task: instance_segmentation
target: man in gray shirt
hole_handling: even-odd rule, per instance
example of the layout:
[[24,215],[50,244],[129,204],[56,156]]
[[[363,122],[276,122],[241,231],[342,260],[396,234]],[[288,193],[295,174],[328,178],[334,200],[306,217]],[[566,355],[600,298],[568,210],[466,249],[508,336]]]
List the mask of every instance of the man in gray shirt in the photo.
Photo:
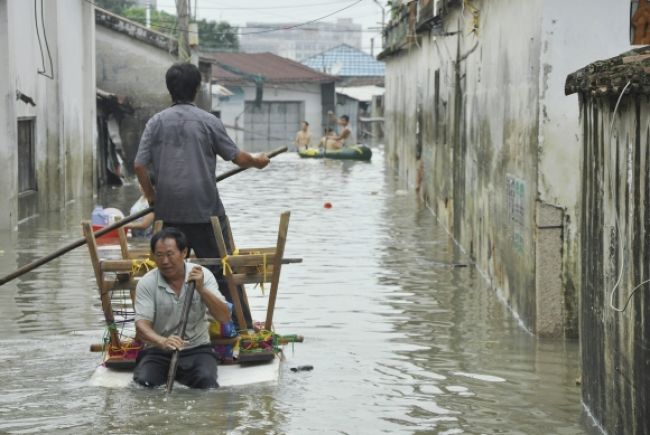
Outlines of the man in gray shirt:
[[[187,243],[184,234],[175,228],[165,228],[151,238],[151,251],[157,266],[142,277],[137,286],[135,300],[135,324],[138,337],[146,343],[146,348],[140,351],[134,373],[134,380],[143,386],[154,387],[165,383],[173,350],[179,349],[179,362],[175,379],[192,388],[217,388],[217,357],[210,343],[206,314],[208,310],[212,316],[221,322],[227,322],[230,318],[229,308],[219,291],[215,279],[207,269],[184,261],[187,254]],[[188,296],[188,281],[194,281],[196,286],[191,303],[184,337],[179,336],[183,307]]]
[[[210,221],[210,216],[218,216],[221,222],[225,242],[230,243],[224,228],[226,214],[216,186],[216,155],[243,168],[249,167],[264,168],[270,161],[266,154],[252,155],[239,149],[230,138],[220,120],[211,114],[195,106],[193,102],[201,83],[201,76],[197,67],[188,63],[178,63],[171,66],[166,74],[166,83],[173,102],[172,106],[154,115],[148,122],[142,135],[135,161],[134,168],[148,202],[154,205],[155,216],[164,222],[164,226],[176,227],[186,235],[189,247],[200,258],[220,257]],[[212,269],[221,290],[228,301],[233,301],[219,266]],[[247,323],[238,328],[252,327],[250,309],[246,305],[240,289],[240,295]],[[150,166],[156,181],[155,191],[150,180],[147,166]]]

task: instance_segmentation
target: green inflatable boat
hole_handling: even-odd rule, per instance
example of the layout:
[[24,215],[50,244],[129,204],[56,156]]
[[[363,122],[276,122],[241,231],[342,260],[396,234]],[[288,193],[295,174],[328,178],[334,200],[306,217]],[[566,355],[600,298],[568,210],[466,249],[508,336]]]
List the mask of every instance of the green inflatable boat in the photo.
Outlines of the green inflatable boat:
[[301,158],[323,158],[349,160],[370,161],[372,154],[371,149],[365,145],[355,145],[344,147],[338,150],[309,149],[297,151]]

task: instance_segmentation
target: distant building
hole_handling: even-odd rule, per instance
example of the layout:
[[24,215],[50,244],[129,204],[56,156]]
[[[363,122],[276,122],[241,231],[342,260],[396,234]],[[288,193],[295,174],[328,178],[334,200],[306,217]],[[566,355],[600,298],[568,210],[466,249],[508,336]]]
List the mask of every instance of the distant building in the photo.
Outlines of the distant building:
[[82,0],[71,0],[63,2],[0,1],[0,159],[3,163],[0,179],[2,190],[0,197],[0,230],[14,229],[20,221],[47,211],[62,209],[71,202],[93,194],[95,122],[95,34],[92,3]]
[[[353,22],[350,18],[338,19],[335,23],[323,22],[312,23],[301,27],[294,27],[301,23],[272,23],[250,22],[240,30],[240,50],[247,53],[256,53],[269,52],[290,59],[299,61],[338,45],[345,44],[360,49],[362,45],[362,26]],[[286,28],[286,30],[274,31],[279,28]]]
[[384,81],[385,67],[384,62],[379,61],[369,54],[347,44],[342,44],[304,59],[301,63],[315,70],[334,75],[338,77],[336,88],[337,95],[336,104],[336,112],[338,116],[345,114],[350,118],[350,128],[352,132],[354,141],[366,141],[371,135],[372,124],[362,122],[362,119],[370,119],[371,105],[374,96],[383,96],[383,87]]
[[323,127],[327,122],[327,112],[335,109],[334,77],[311,69],[297,62],[269,53],[218,53],[210,55],[214,61],[213,70],[214,83],[227,88],[227,92],[220,91],[214,96],[213,109],[220,117],[228,129],[230,136],[243,148],[250,151],[266,151],[283,145],[292,144],[301,121],[306,120],[310,125],[314,141],[321,137]]
[[157,8],[157,0],[134,0],[134,6],[136,7],[145,8],[147,5],[148,2],[153,10]]
[[384,62],[378,60],[371,55],[355,47],[346,44],[342,44],[311,56],[301,61],[301,63],[313,69],[329,74],[338,76],[340,80],[337,82],[337,86],[362,86],[384,84],[385,66]]

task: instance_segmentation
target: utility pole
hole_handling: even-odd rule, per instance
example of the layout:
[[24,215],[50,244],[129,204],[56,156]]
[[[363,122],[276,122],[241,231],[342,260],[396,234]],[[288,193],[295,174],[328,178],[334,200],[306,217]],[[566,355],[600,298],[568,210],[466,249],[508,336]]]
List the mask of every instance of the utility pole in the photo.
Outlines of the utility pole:
[[189,30],[189,7],[188,0],[177,0],[176,2],[179,27],[178,50],[178,56],[180,61],[190,61]]
[[151,0],[147,0],[146,3],[145,12],[146,10],[145,18],[146,26],[149,30],[151,27]]

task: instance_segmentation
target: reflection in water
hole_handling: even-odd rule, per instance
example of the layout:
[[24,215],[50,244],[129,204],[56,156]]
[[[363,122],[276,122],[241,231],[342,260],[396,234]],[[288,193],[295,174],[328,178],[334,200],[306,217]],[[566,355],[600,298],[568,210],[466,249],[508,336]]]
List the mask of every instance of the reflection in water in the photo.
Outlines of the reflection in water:
[[[102,333],[101,313],[91,267],[84,248],[80,248],[26,276],[0,288],[0,432],[237,433],[247,434],[364,433],[583,433],[578,388],[573,384],[578,372],[577,344],[538,340],[522,330],[472,267],[453,267],[468,262],[413,195],[394,194],[401,187],[384,171],[382,151],[376,151],[373,163],[301,160],[295,155],[280,156],[265,171],[248,171],[219,184],[239,246],[274,244],[280,212],[292,209],[286,256],[304,258],[303,264],[284,267],[275,319],[279,332],[304,334],[306,342],[287,348],[279,384],[198,392],[180,388],[167,400],[161,390],[149,391],[134,386],[120,391],[89,387],[87,382],[100,357],[87,351],[89,344],[99,341]],[[1,233],[0,272],[4,274],[80,236],[79,220],[90,215],[93,203],[73,204],[65,213],[45,215],[21,225],[19,234]],[[127,210],[139,194],[134,184],[102,192],[97,202]],[[254,313],[261,319],[266,298],[254,287],[248,288]],[[303,364],[314,365],[314,371],[293,373],[288,368]]]

